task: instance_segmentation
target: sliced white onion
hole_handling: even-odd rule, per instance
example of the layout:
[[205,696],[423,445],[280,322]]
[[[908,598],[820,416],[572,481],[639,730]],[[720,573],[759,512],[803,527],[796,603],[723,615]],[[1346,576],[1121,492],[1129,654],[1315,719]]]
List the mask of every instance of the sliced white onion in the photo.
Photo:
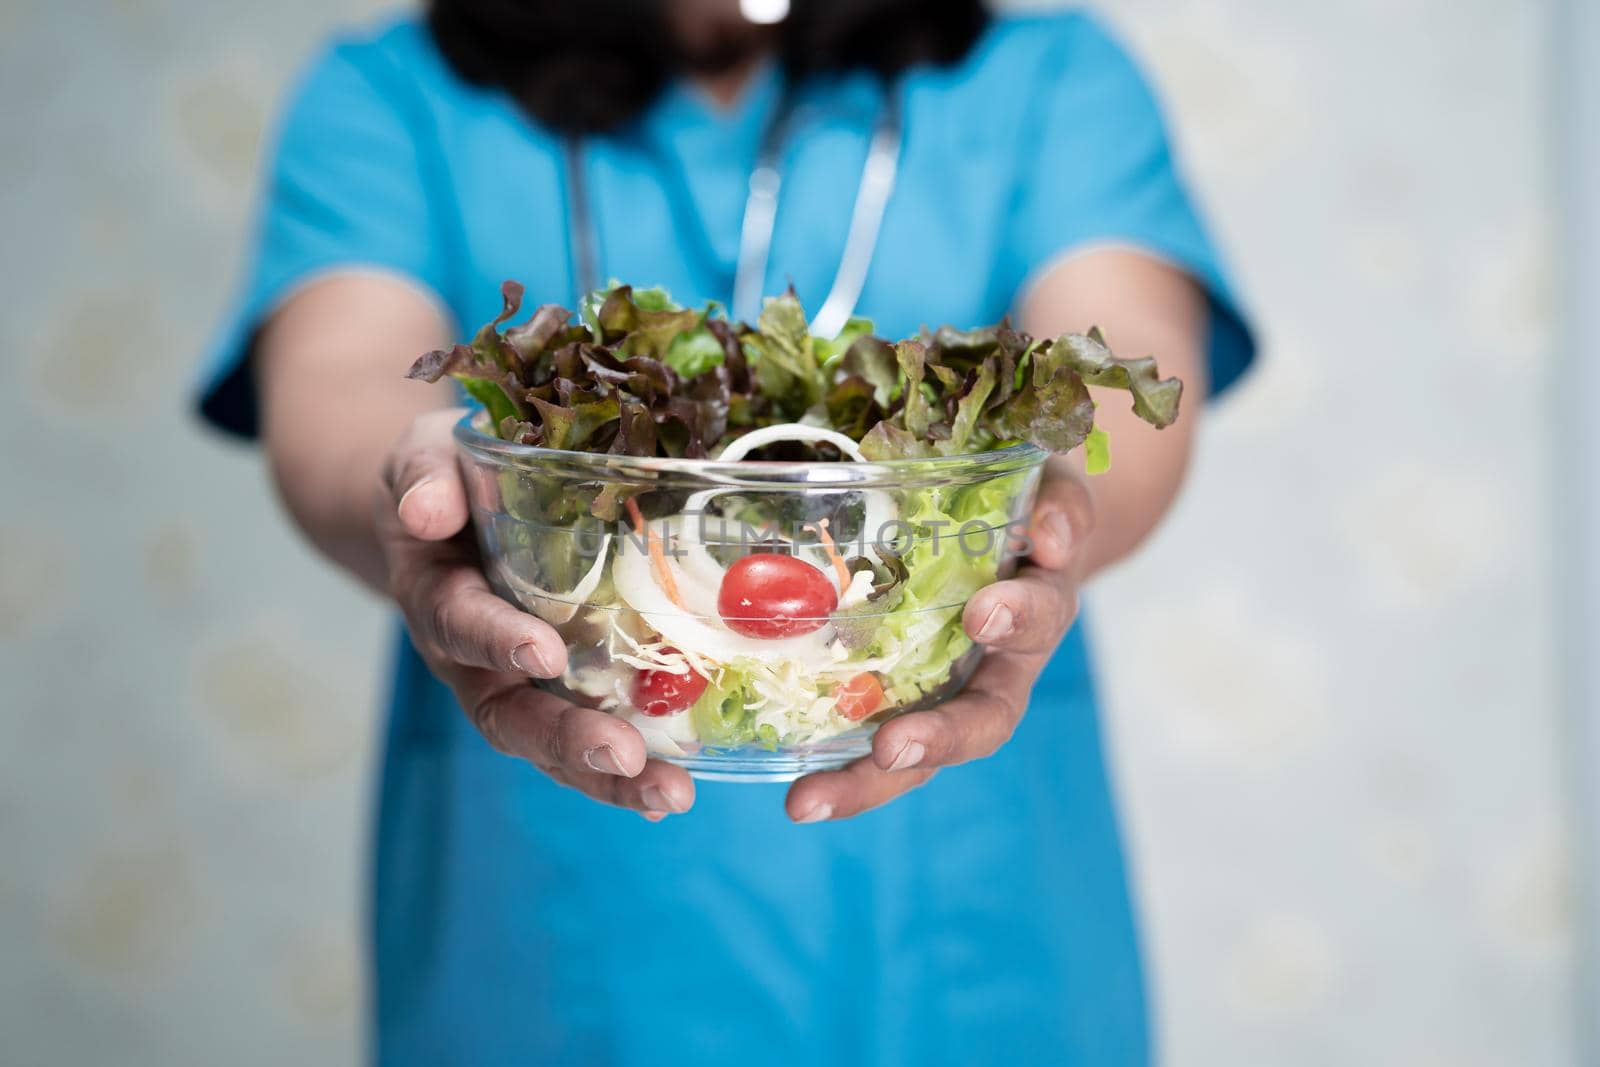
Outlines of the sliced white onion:
[[568,668],[561,680],[564,685],[578,695],[595,699],[611,697],[618,681],[616,672],[606,667],[589,666],[579,669]]
[[833,430],[800,423],[789,423],[769,426],[748,432],[735,439],[715,458],[719,461],[734,461],[742,459],[752,450],[782,441],[796,441],[804,443],[828,442],[856,461],[865,463],[866,459],[855,440],[844,434]]
[[[835,663],[829,646],[832,626],[797,637],[766,640],[738,635],[721,624],[716,602],[727,570],[707,550],[703,537],[706,505],[718,496],[747,491],[741,486],[719,486],[695,492],[685,502],[685,514],[671,516],[661,523],[662,533],[674,539],[675,553],[664,560],[687,611],[671,600],[659,585],[647,552],[628,537],[620,543],[611,574],[619,595],[672,645],[693,657],[703,657],[714,663],[725,663],[742,656],[768,660],[776,656],[816,665],[824,670]],[[792,422],[754,430],[734,440],[716,459],[736,462],[755,449],[781,441],[828,442],[855,461],[867,461],[856,442],[838,431]],[[890,495],[882,490],[862,490],[865,528],[876,539],[899,513]],[[835,572],[830,554],[819,544],[795,545],[796,555],[832,580]],[[850,603],[859,603],[870,590],[872,575],[862,572],[844,592]],[[699,524],[690,537],[689,523]],[[882,557],[874,541],[873,552]]]
[[[702,589],[712,590],[711,604],[713,608],[727,570],[710,555],[703,536],[706,532],[704,504],[717,495],[742,491],[736,488],[725,487],[697,492],[685,504],[685,513],[667,518],[662,524],[666,531],[676,538],[676,547],[679,553],[676,559],[682,570],[692,575]],[[787,542],[796,552],[796,556],[820,571],[832,581],[834,572],[831,560],[819,544],[800,545]]]
[[651,754],[678,757],[686,755],[685,744],[694,744],[698,740],[690,715],[680,712],[665,716],[647,716],[640,712],[632,712],[624,718],[638,730]]
[[544,589],[520,576],[500,557],[493,558],[496,569],[503,582],[510,588],[524,608],[552,625],[560,625],[570,621],[584,604],[600,582],[612,537],[609,533],[604,535],[597,557],[589,570],[570,592],[558,594]]
[[[676,539],[675,546],[680,553],[674,561],[682,572],[690,576],[700,587],[713,590],[713,604],[727,570],[711,556],[700,534],[704,532],[702,507],[691,498],[686,505],[686,514],[671,516],[662,523],[668,535]],[[729,490],[711,490],[712,494]],[[690,525],[696,526],[691,532]]]
[[[834,635],[830,624],[808,634],[768,640],[748,637],[725,628],[714,609],[706,614],[690,613],[672,601],[657,582],[648,554],[630,539],[623,539],[617,550],[611,574],[619,596],[674,647],[691,656],[700,656],[719,664],[743,657],[770,660],[774,658],[819,664],[830,662],[828,646]],[[670,557],[665,561],[682,595],[690,579]]]
[[862,570],[855,573],[839,599],[838,608],[842,611],[848,610],[866,602],[873,590],[874,576],[870,570]]
[[[702,546],[696,546],[687,538],[681,536],[681,515],[655,524],[651,536],[672,537],[676,540],[664,547],[663,556],[667,569],[674,579],[680,599],[685,606],[677,609],[681,614],[685,609],[694,616],[718,617],[718,601],[724,571]],[[648,560],[648,552],[639,545],[639,534],[624,537],[619,556],[625,549]],[[654,582],[655,575],[652,569],[649,574]],[[694,564],[686,566],[692,558]]]
[[[752,450],[781,441],[797,441],[808,443],[823,441],[833,444],[856,462],[868,462],[855,441],[846,435],[832,430],[800,423],[790,423],[761,428],[738,437],[716,458],[721,462],[741,459]],[[863,519],[864,529],[872,540],[870,546],[881,561],[885,555],[875,542],[898,517],[898,510],[889,494],[883,490],[863,489],[864,510]],[[692,495],[687,506],[691,510],[703,509],[703,503],[724,490],[712,490]]]

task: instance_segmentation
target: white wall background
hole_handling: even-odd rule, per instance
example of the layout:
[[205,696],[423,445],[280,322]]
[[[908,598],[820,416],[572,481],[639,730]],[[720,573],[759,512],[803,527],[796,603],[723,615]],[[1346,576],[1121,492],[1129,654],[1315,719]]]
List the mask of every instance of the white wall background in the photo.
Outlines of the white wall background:
[[[1263,321],[1263,373],[1216,416],[1186,502],[1150,552],[1099,590],[1117,733],[1173,1063],[1548,1064],[1572,1062],[1573,870],[1551,618],[1550,510],[1563,481],[1551,455],[1554,186],[1549,165],[1549,5],[1493,2],[1181,3],[1140,0],[1115,10],[1163,81],[1197,177]],[[1184,669],[1144,675],[1114,645],[1125,634],[1128,646],[1158,640]],[[1163,595],[1183,575],[1183,597]]]
[[[1262,323],[1263,368],[1212,421],[1188,496],[1150,551],[1095,590],[1117,757],[1154,966],[1165,1060],[1173,1064],[1554,1065],[1575,1062],[1573,864],[1555,678],[1548,517],[1563,484],[1551,450],[1553,314],[1549,3],[1467,0],[1282,4],[1259,0],[1131,0],[1108,8],[1163,86],[1189,162]],[[261,129],[293,68],[329,27],[375,7],[359,0],[240,5],[104,1],[0,6],[0,220],[5,227],[0,383],[0,915],[0,1060],[140,1064],[354,1062],[361,1034],[359,904],[383,621],[380,611],[314,561],[273,510],[256,457],[203,437],[182,411],[180,388],[236,273]],[[1172,669],[1143,675],[1121,649],[1157,642]]]
[[1560,391],[1557,454],[1563,456],[1565,472],[1557,510],[1564,568],[1559,585],[1560,633],[1566,698],[1572,737],[1568,757],[1582,811],[1577,834],[1585,861],[1581,889],[1579,952],[1583,959],[1578,990],[1584,1044],[1580,1046],[1591,1058],[1600,1052],[1600,1017],[1591,1008],[1600,992],[1600,886],[1597,881],[1600,846],[1600,789],[1589,770],[1600,764],[1600,661],[1592,652],[1600,643],[1600,537],[1600,428],[1583,399],[1600,389],[1600,364],[1595,361],[1595,338],[1600,337],[1600,308],[1593,296],[1600,288],[1600,201],[1593,191],[1600,186],[1600,72],[1593,63],[1600,50],[1600,7],[1585,0],[1564,0],[1558,5],[1554,71],[1561,208],[1564,212],[1561,241],[1563,332],[1553,374],[1571,385]]

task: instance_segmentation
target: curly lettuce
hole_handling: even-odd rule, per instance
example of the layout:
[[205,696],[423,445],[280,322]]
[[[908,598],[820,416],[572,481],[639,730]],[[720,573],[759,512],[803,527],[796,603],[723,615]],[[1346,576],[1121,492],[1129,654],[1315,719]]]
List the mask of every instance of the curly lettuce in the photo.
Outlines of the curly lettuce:
[[[1024,441],[1057,453],[1084,447],[1092,473],[1110,466],[1109,442],[1097,424],[1090,386],[1128,392],[1136,415],[1160,429],[1177,419],[1183,383],[1162,377],[1153,358],[1116,358],[1097,329],[1038,340],[1003,323],[974,331],[946,327],[894,343],[873,335],[871,321],[853,317],[833,339],[811,336],[803,308],[793,291],[767,301],[755,324],[730,323],[713,303],[697,310],[680,306],[664,290],[615,285],[585,297],[575,318],[559,305],[542,305],[523,325],[505,326],[520,310],[524,287],[510,280],[502,286],[502,311],[467,343],[428,353],[415,362],[409,376],[431,382],[450,375],[486,409],[488,428],[505,440],[566,450],[645,456],[708,457],[747,430],[798,420],[838,430],[859,441],[868,459],[882,460],[970,454]],[[809,455],[755,453],[754,458],[835,458],[824,448]]]

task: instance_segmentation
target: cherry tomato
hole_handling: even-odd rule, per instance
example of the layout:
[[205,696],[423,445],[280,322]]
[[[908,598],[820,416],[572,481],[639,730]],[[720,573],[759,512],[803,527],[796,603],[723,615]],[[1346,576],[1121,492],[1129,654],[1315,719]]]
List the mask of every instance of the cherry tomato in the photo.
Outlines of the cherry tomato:
[[852,721],[860,721],[878,710],[884,704],[885,694],[876,676],[868,672],[852,677],[835,690],[836,708],[842,716]]
[[[664,670],[644,670],[636,676],[633,688],[633,705],[648,716],[664,716],[684,710],[696,702],[707,687],[707,678],[692,670],[679,674]],[[670,653],[676,650],[666,649]]]
[[723,620],[731,630],[748,637],[763,639],[777,639],[808,633],[821,628],[838,605],[838,595],[833,582],[816,568],[795,557],[773,553],[756,553],[738,560],[726,572],[719,591],[718,610]]

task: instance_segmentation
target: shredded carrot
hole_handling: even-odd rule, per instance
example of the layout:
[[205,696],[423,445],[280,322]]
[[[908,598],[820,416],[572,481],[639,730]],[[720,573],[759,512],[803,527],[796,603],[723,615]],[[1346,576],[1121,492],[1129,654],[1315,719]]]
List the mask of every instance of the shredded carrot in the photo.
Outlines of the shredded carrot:
[[659,583],[670,600],[684,611],[690,610],[681,598],[675,579],[668,568],[662,538],[644,520],[636,501],[631,498],[625,502],[636,532],[641,532],[645,535],[652,566]]
[[813,526],[806,527],[817,531],[821,544],[833,563],[838,579],[840,596],[846,592],[852,580],[852,576],[843,558],[837,550],[835,544],[828,531],[828,518],[822,518]]

